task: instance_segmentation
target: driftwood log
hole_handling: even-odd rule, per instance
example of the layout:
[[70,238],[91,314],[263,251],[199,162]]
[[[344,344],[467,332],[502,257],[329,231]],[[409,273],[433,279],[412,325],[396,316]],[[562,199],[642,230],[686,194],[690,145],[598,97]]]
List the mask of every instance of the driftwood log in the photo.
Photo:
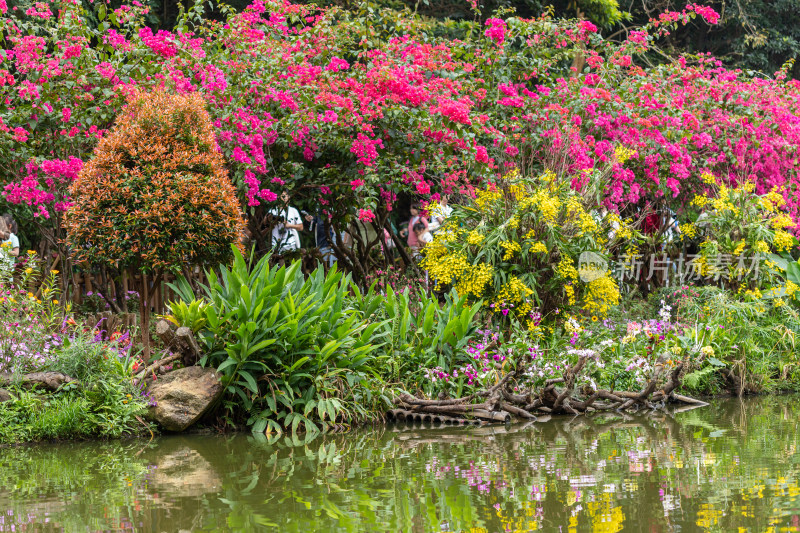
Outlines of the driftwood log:
[[57,372],[37,372],[28,374],[16,375],[9,373],[0,373],[0,385],[8,385],[16,383],[26,388],[30,388],[38,386],[50,391],[55,391],[64,385],[72,383],[79,384],[77,380],[65,374]]
[[186,327],[179,327],[164,319],[160,319],[156,325],[156,334],[161,340],[168,354],[159,359],[153,360],[140,372],[136,376],[134,383],[138,384],[147,379],[159,374],[164,374],[178,360],[186,367],[195,365],[202,355],[201,349],[190,328]]
[[166,349],[170,351],[174,354],[179,354],[182,361],[185,366],[193,366],[201,356],[201,350],[197,342],[191,329],[187,327],[177,327],[172,323],[164,319],[160,319],[156,325],[156,333],[163,343]]
[[[699,406],[709,405],[699,400],[678,394],[684,363],[680,363],[671,369],[665,379],[661,377],[667,368],[661,363],[657,364],[652,376],[639,392],[605,390],[584,386],[580,391],[575,388],[576,380],[586,364],[588,358],[583,356],[573,365],[565,370],[563,377],[548,380],[540,390],[519,394],[513,390],[515,372],[509,372],[495,385],[486,390],[461,398],[434,400],[417,398],[408,394],[401,394],[393,400],[397,408],[388,413],[389,419],[417,421],[437,421],[433,417],[491,422],[506,422],[512,419],[535,421],[538,416],[563,414],[576,415],[594,412],[611,411],[622,412],[643,409],[655,410],[663,408],[668,403],[678,403]],[[475,403],[482,398],[482,403]]]

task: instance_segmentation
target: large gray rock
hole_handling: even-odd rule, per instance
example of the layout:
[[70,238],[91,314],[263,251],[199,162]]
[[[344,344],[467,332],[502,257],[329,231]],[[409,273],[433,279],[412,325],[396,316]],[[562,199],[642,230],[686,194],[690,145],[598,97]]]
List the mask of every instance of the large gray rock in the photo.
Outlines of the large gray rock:
[[8,391],[4,389],[0,389],[0,403],[12,400],[14,398],[13,397]]
[[148,390],[156,405],[150,408],[150,417],[166,429],[172,431],[183,431],[197,421],[219,398],[223,392],[223,386],[215,369],[193,366],[173,371],[153,381]]

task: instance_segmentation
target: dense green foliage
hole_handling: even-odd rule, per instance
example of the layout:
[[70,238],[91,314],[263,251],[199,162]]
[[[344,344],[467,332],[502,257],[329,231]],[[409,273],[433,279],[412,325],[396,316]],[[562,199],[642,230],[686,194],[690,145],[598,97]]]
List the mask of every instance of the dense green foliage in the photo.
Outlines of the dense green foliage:
[[71,439],[92,437],[107,438],[139,433],[150,428],[141,419],[146,410],[147,401],[133,384],[135,358],[120,353],[120,345],[95,341],[90,334],[76,332],[65,338],[63,344],[53,356],[42,362],[37,370],[61,372],[76,378],[80,382],[67,384],[56,392],[44,394],[37,390],[26,390],[12,383],[8,390],[12,397],[10,401],[0,402],[0,443]]
[[[372,416],[371,406],[383,401],[380,390],[372,388],[370,378],[376,375],[374,334],[381,323],[368,323],[363,314],[352,306],[348,295],[352,282],[349,277],[333,269],[326,274],[321,267],[305,279],[297,261],[288,267],[270,266],[268,256],[251,265],[236,249],[232,267],[221,267],[219,274],[209,271],[209,284],[202,288],[209,302],[204,308],[207,327],[200,334],[210,352],[199,363],[217,367],[224,377],[223,382],[227,389],[226,406],[233,423],[245,421],[257,431],[268,429],[280,431],[283,427],[313,431],[342,422],[362,421]],[[194,298],[185,283],[180,291],[186,298]]]

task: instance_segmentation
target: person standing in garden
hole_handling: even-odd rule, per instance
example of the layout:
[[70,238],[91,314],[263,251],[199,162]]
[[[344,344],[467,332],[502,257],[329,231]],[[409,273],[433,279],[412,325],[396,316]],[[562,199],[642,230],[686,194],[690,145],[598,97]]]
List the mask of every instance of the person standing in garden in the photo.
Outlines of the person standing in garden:
[[303,225],[301,216],[297,209],[289,205],[289,195],[285,190],[281,195],[281,201],[285,207],[281,209],[277,207],[271,210],[270,214],[273,218],[273,222],[275,225],[272,230],[272,245],[274,250],[277,254],[281,254],[293,251],[300,248],[300,242],[299,231],[303,230]]
[[10,275],[13,270],[15,262],[14,258],[19,255],[19,240],[11,231],[6,222],[5,217],[0,217],[0,279]]
[[429,225],[429,231],[434,232],[438,230],[443,225],[445,221],[451,214],[453,210],[448,204],[448,195],[442,195],[431,211],[431,221]]
[[13,257],[18,257],[20,245],[18,235],[17,237],[18,228],[16,223],[12,216],[8,213],[3,215],[3,220],[7,229],[7,237],[2,244],[7,244],[9,248],[9,255]]
[[315,237],[315,243],[322,257],[323,261],[328,267],[332,267],[337,260],[332,247],[332,243],[335,238],[334,231],[329,227],[326,232],[324,220],[318,215],[305,214],[304,217],[309,224],[309,231],[313,232]]
[[417,234],[414,230],[415,224],[422,224],[427,229],[429,224],[427,218],[420,216],[420,204],[416,202],[411,205],[410,209],[411,217],[408,222],[407,228],[405,232],[407,235],[407,243],[413,255],[416,255],[421,247],[421,244],[418,239]]

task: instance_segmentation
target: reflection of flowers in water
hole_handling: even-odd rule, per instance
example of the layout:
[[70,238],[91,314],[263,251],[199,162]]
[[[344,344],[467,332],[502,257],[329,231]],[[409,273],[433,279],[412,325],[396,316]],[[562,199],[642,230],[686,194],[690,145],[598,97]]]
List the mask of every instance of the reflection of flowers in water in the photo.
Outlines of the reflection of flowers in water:
[[466,480],[468,486],[477,488],[479,493],[488,494],[492,487],[499,490],[506,488],[508,486],[507,482],[502,479],[492,479],[499,477],[500,468],[498,463],[476,462],[470,461],[469,467],[465,469],[447,464],[441,464],[438,458],[435,457],[425,465],[426,472],[432,473],[436,479],[444,479],[451,471],[455,477]]

